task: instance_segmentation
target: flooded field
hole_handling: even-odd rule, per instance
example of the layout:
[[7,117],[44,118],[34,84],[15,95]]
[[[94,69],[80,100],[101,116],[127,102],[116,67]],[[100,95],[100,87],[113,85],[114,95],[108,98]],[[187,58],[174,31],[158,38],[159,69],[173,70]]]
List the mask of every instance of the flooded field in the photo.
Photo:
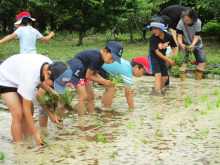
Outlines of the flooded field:
[[[84,119],[79,119],[76,114],[71,115],[64,119],[62,126],[57,126],[50,122],[48,128],[39,128],[38,123],[37,110],[34,115],[35,123],[49,145],[41,147],[38,147],[32,138],[26,138],[23,144],[13,144],[10,131],[11,119],[11,115],[3,104],[0,110],[0,152],[5,153],[5,158],[0,164],[19,164],[23,165],[28,164],[67,164],[76,165],[80,164],[85,165],[89,164],[112,165],[130,164],[135,165],[188,165],[195,164],[202,165],[215,164],[220,164],[220,81],[207,79],[200,81],[188,78],[186,82],[182,82],[177,78],[171,78],[171,84],[163,90],[163,96],[154,96],[150,95],[155,77],[144,77],[140,78],[134,78],[133,87],[133,95],[136,108],[134,112],[129,112],[123,88],[118,90],[112,104],[112,109],[108,110],[104,110],[100,102],[100,99],[104,89],[94,84],[95,95],[95,106],[96,112],[94,116],[86,114]],[[78,102],[76,97],[73,104]]]

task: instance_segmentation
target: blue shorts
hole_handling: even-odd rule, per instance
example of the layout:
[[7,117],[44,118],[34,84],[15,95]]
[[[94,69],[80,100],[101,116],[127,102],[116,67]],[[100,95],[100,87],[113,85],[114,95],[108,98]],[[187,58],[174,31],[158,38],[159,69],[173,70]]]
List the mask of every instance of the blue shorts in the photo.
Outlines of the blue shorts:
[[152,74],[161,73],[162,77],[167,76],[168,76],[168,70],[166,65],[166,61],[162,59],[161,59],[158,57],[152,57],[150,54],[149,52],[148,59],[149,57],[150,67]]

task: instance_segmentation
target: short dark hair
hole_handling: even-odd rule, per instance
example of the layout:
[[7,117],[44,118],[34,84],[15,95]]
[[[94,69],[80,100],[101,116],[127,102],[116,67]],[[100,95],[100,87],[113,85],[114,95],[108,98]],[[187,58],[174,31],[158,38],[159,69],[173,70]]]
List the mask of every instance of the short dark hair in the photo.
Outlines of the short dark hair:
[[30,18],[26,18],[26,17],[22,19],[21,24],[22,25],[27,26],[28,22],[31,26],[32,24],[32,20]]
[[189,7],[187,7],[182,13],[182,18],[184,18],[184,16],[189,16],[187,17],[191,18],[192,22],[195,23],[197,21],[198,17],[198,16],[197,12],[193,9]]
[[132,67],[133,67],[137,65],[138,65],[138,67],[139,69],[144,68],[143,65],[142,65],[139,63],[133,61],[133,60],[132,58],[131,62],[130,62]]
[[107,53],[111,53],[111,49],[110,48],[106,46],[105,48],[107,52]]
[[168,24],[168,28],[170,26],[171,22],[170,18],[168,16],[164,15],[161,15],[163,16],[159,16],[164,20],[165,26],[165,28]]

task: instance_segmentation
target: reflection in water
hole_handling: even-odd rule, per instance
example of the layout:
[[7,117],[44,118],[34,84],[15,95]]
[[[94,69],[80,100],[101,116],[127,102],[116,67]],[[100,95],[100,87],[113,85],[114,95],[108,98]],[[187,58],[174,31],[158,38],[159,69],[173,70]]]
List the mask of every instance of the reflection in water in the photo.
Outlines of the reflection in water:
[[[134,79],[133,93],[135,106],[135,110],[131,113],[127,109],[126,99],[124,95],[124,89],[119,89],[117,93],[117,98],[113,99],[112,109],[105,110],[101,107],[100,100],[95,100],[95,115],[90,115],[86,114],[84,118],[77,118],[75,114],[67,115],[62,124],[58,126],[50,122],[47,128],[37,128],[44,137],[49,145],[38,147],[33,138],[25,138],[23,144],[13,144],[10,131],[11,115],[7,110],[0,110],[0,152],[6,153],[5,164],[43,164],[42,161],[46,164],[104,164],[108,165],[113,164],[220,164],[220,137],[220,129],[218,125],[220,124],[220,114],[219,107],[216,107],[216,103],[219,97],[213,94],[214,90],[219,88],[219,81],[215,80],[208,80],[196,81],[192,79],[182,82],[172,77],[170,86],[165,88],[162,97],[154,96],[149,95],[154,81],[153,77],[145,77],[138,79]],[[100,98],[104,89],[100,88],[93,88],[96,94],[96,98]],[[104,142],[100,142],[97,137],[101,134],[108,140]],[[186,98],[191,98],[192,104],[185,106]],[[37,111],[34,115],[35,124],[38,125]],[[213,110],[207,110],[207,103],[212,104]],[[202,101],[201,96],[208,95],[206,101]],[[207,111],[207,115],[201,115],[202,110]],[[161,131],[162,136],[157,136],[156,131]],[[75,98],[73,102],[77,102],[77,98]]]

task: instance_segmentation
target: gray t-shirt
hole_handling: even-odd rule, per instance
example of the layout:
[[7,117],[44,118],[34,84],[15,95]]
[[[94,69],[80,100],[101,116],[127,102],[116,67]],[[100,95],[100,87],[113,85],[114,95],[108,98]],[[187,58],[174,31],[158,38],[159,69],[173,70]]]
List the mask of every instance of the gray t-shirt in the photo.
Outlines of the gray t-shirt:
[[[194,24],[190,25],[185,24],[183,20],[181,19],[178,24],[177,27],[177,32],[178,34],[178,30],[183,32],[183,44],[190,46],[192,44],[194,37],[196,33],[201,32],[201,22],[198,18],[197,20]],[[197,49],[202,47],[203,46],[202,41],[200,36],[199,39],[197,43],[196,43],[194,48]]]

